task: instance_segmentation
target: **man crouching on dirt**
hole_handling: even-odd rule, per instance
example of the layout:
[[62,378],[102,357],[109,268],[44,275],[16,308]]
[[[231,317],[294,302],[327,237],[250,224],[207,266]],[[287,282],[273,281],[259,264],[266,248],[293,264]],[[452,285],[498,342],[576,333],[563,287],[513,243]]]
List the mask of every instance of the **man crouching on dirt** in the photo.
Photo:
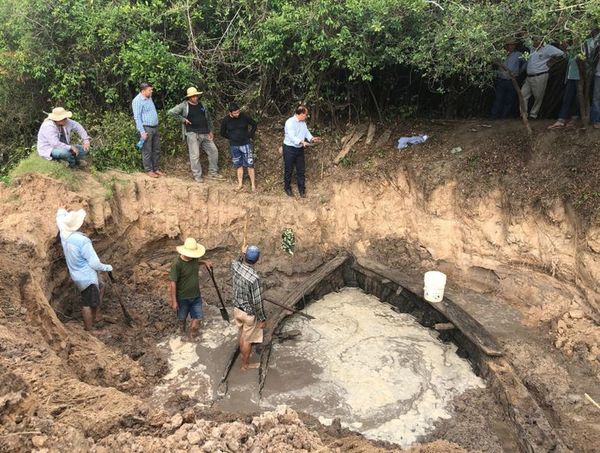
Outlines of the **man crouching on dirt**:
[[82,313],[85,330],[91,330],[94,323],[102,321],[99,310],[104,290],[98,278],[97,271],[111,272],[113,266],[101,263],[93,247],[91,240],[78,230],[82,226],[86,213],[83,209],[69,212],[61,208],[56,213],[56,222],[59,229],[61,242],[70,276],[73,281],[81,292]]
[[184,335],[186,331],[186,320],[189,314],[191,321],[190,330],[188,336],[191,340],[196,337],[203,314],[202,305],[203,301],[201,295],[199,284],[199,264],[203,264],[208,269],[212,267],[210,261],[199,261],[198,258],[202,257],[205,253],[205,247],[200,244],[193,238],[187,238],[183,245],[176,247],[179,256],[173,260],[169,276],[170,306],[177,315],[179,321],[181,334]]
[[234,319],[239,329],[239,342],[241,361],[241,369],[246,370],[259,367],[259,363],[249,363],[249,358],[252,351],[252,343],[263,343],[263,330],[266,324],[266,318],[261,293],[259,277],[253,267],[260,257],[260,250],[254,245],[248,247],[242,246],[242,255],[232,262],[233,301],[234,309]]

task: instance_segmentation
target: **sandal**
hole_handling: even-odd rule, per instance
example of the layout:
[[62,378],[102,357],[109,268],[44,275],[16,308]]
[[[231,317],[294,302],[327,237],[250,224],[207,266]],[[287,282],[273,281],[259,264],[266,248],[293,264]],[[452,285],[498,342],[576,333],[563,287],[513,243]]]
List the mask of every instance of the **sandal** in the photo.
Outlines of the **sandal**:
[[556,129],[565,127],[565,123],[561,121],[556,121],[555,123],[549,126],[548,125],[548,129]]

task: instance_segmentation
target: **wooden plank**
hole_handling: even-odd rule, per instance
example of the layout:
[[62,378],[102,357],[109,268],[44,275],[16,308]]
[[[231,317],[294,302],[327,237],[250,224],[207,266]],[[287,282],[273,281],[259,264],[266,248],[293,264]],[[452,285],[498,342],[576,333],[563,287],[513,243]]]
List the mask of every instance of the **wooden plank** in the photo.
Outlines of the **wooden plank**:
[[495,357],[504,355],[502,349],[498,343],[492,335],[488,333],[482,325],[463,309],[445,296],[442,302],[436,303],[431,303],[422,298],[421,292],[417,292],[416,288],[412,288],[404,282],[398,281],[396,277],[392,275],[387,275],[381,271],[375,271],[355,262],[351,267],[356,271],[380,281],[385,278],[408,290],[419,296],[421,301],[434,309],[443,315],[466,337],[473,342],[475,346],[487,355]]
[[376,130],[376,126],[374,123],[370,123],[368,128],[367,135],[365,143],[366,145],[370,145],[373,140]]
[[352,127],[349,131],[341,140],[341,147],[343,148],[354,135],[356,130],[356,127]]
[[334,160],[334,163],[337,164],[349,153],[352,148],[362,137],[366,131],[366,126],[361,124],[357,129],[353,136],[343,148]]
[[380,148],[385,146],[388,142],[390,138],[391,134],[391,130],[387,129],[383,133],[379,138],[375,144],[375,148]]

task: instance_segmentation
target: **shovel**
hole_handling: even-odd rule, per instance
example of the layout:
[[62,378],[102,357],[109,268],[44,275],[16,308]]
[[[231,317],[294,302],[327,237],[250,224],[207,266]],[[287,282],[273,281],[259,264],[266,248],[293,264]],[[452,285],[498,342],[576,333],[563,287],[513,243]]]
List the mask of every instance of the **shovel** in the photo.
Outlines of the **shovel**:
[[[128,312],[121,298],[122,297],[118,297],[119,303],[121,307],[125,321],[126,325],[132,328],[133,324],[133,319],[129,313]],[[115,284],[116,282],[112,272],[108,272],[108,275],[112,283]]]
[[263,300],[272,304],[278,306],[296,314],[297,314],[307,319],[312,320],[316,319],[316,318],[301,311],[290,308],[282,304],[263,298]]
[[229,322],[229,316],[224,304],[220,291],[214,278],[214,274],[212,269],[207,267],[207,270],[210,276],[216,290],[219,299],[221,304],[221,308],[219,308],[222,318],[227,322]]

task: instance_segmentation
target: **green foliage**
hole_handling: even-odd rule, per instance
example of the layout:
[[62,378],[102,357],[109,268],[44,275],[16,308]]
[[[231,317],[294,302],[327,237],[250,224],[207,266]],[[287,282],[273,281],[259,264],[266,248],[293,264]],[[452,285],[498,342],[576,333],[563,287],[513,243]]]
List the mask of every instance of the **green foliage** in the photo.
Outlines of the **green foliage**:
[[20,161],[18,165],[11,170],[8,174],[7,182],[12,182],[16,178],[23,175],[35,173],[44,174],[50,177],[64,182],[70,190],[76,190],[80,187],[81,177],[77,170],[72,169],[67,167],[64,162],[47,160],[32,152],[27,158]]

